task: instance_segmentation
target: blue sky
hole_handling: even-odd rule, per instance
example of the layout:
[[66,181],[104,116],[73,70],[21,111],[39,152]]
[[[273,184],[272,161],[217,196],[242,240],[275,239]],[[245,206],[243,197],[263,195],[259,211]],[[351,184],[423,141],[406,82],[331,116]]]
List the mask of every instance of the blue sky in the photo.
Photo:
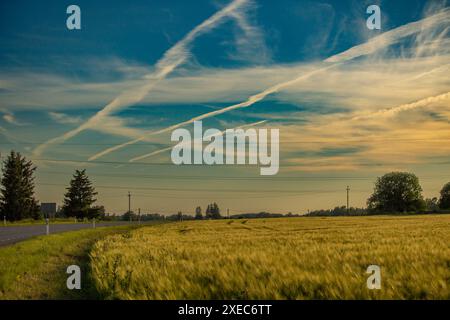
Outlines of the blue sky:
[[[0,36],[3,44],[1,50],[2,66],[16,66],[17,62],[11,56],[20,56],[21,65],[34,68],[50,66],[49,57],[64,57],[65,64],[76,61],[71,71],[77,71],[77,65],[81,57],[106,57],[114,56],[149,65],[154,64],[168,48],[193,28],[226,4],[226,1],[205,1],[199,0],[194,5],[181,1],[134,1],[130,4],[119,1],[76,1],[82,10],[82,32],[73,32],[66,29],[65,22],[66,17],[65,10],[72,1],[46,1],[42,3],[34,1],[17,1],[13,4],[9,3],[2,3],[2,16]],[[380,1],[340,1],[323,2],[311,1],[284,1],[280,3],[273,1],[257,2],[250,15],[264,34],[264,41],[267,45],[271,60],[280,63],[298,62],[300,60],[322,58],[341,51],[359,43],[358,31],[338,35],[342,28],[360,28],[359,23],[366,18],[365,9],[369,4],[380,4]],[[197,40],[193,51],[197,60],[203,65],[217,67],[240,66],[238,62],[228,57],[235,50],[233,39],[237,30],[232,20],[226,21],[212,32]],[[390,29],[420,18],[426,1],[399,1],[382,1],[384,25],[382,29]],[[333,41],[316,43],[316,37],[326,32]],[[67,67],[62,67],[59,72],[68,72]],[[255,59],[261,59],[259,51]]]
[[[41,201],[61,202],[63,190],[75,168],[86,168],[98,187],[100,201],[110,212],[126,211],[126,194],[129,189],[135,194],[133,208],[151,212],[193,212],[195,206],[215,201],[236,211],[304,212],[308,210],[345,204],[345,186],[352,185],[354,206],[363,206],[376,177],[387,171],[408,170],[418,173],[426,196],[434,196],[448,179],[450,148],[444,146],[450,137],[449,116],[449,10],[446,1],[236,1],[134,1],[130,3],[120,1],[45,1],[18,1],[0,4],[0,150],[3,154],[13,148],[33,159],[37,165],[37,194]],[[129,163],[130,159],[171,146],[169,128],[204,114],[204,126],[222,129],[263,122],[258,128],[280,128],[280,174],[271,178],[262,178],[255,167],[176,167],[170,163],[170,152],[164,152],[139,163]],[[379,4],[382,12],[382,30],[367,30],[365,9],[371,4]],[[67,30],[65,8],[76,3],[81,9],[82,30]],[[248,107],[226,109],[245,101],[251,101]],[[252,96],[265,92],[263,99],[252,100]],[[154,136],[151,131],[165,131]],[[228,110],[216,115],[210,112]],[[137,143],[126,143],[143,138]]]

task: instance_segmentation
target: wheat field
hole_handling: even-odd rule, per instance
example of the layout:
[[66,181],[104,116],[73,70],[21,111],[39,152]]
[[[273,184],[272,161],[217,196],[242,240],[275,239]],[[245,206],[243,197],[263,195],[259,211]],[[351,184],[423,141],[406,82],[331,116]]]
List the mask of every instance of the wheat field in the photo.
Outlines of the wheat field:
[[[98,290],[109,299],[450,299],[450,215],[423,215],[415,216],[327,217],[311,217],[264,219],[197,221],[179,222],[142,228],[127,234],[110,236],[96,243],[90,254],[92,273]],[[369,276],[366,272],[367,267],[374,264],[381,267],[381,290],[368,290],[366,283]]]

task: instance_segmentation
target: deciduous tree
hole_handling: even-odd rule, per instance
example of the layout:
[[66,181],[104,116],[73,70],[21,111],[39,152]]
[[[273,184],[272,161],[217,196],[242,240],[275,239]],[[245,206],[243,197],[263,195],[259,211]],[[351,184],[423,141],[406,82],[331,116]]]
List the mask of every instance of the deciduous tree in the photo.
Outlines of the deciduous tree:
[[442,209],[447,210],[445,209],[450,209],[450,182],[448,182],[448,183],[444,185],[440,192],[439,206],[441,210]]
[[419,183],[419,179],[414,174],[405,172],[391,172],[377,179],[375,186],[374,192],[367,202],[369,210],[380,212],[392,213],[397,212],[416,212],[425,209],[425,203],[422,196],[422,189]]

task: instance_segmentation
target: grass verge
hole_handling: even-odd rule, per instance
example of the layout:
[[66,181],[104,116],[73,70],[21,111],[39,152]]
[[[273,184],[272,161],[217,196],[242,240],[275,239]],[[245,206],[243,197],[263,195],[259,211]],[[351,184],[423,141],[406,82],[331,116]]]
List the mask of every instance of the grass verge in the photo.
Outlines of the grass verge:
[[[36,220],[32,219],[22,219],[24,220],[10,222],[12,221],[7,221],[5,225],[3,220],[0,221],[0,228],[6,227],[20,226],[39,225],[43,225],[47,224],[45,219],[40,219]],[[85,220],[79,221],[72,218],[58,218],[54,219],[50,219],[49,222],[51,224],[78,224],[82,223],[87,224],[92,224],[92,220]],[[116,221],[97,220],[96,222],[99,223],[118,222]]]
[[[95,288],[90,274],[89,259],[89,251],[95,242],[107,236],[115,234],[123,234],[139,227],[137,226],[119,226],[115,227],[105,227],[94,229],[89,229],[37,237],[6,247],[0,248],[0,299],[94,299],[101,298]],[[82,290],[67,290],[66,285],[67,276],[66,269],[71,264],[77,264],[81,269]]]

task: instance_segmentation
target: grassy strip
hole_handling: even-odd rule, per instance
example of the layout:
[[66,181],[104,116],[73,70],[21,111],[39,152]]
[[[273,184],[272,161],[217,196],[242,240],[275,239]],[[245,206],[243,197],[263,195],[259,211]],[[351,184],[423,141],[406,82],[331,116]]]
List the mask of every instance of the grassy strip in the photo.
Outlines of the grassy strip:
[[[33,220],[35,219],[26,219],[18,221],[10,222],[12,221],[7,221],[6,226],[3,221],[2,219],[0,222],[0,228],[3,227],[19,226],[38,225],[45,225],[46,223],[45,219]],[[55,219],[51,219],[49,220],[50,224],[73,224],[75,223],[80,224],[78,223],[92,224],[92,220],[88,220],[78,221],[73,218],[57,218]],[[117,221],[109,221],[97,220],[97,223],[114,222],[119,222]]]
[[[94,229],[89,229],[37,237],[8,247],[0,248],[0,299],[90,299],[101,298],[97,292],[90,276],[89,253],[91,246],[97,241],[109,235],[125,233],[139,226],[119,226],[117,227],[106,227]],[[66,269],[71,264],[77,264],[81,269],[82,290],[67,290],[66,285],[67,276]]]

